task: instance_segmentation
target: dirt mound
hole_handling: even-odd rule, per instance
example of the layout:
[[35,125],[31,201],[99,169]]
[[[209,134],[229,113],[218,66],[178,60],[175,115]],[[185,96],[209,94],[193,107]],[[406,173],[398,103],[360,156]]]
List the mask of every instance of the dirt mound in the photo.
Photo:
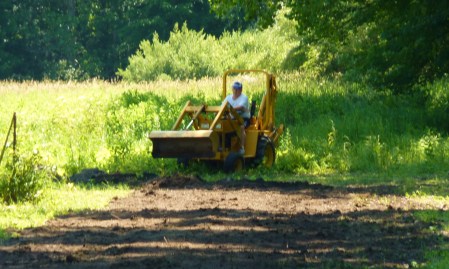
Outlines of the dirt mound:
[[147,181],[153,179],[157,177],[157,175],[153,173],[146,172],[140,175],[132,173],[123,173],[119,172],[113,173],[107,173],[97,168],[87,168],[89,169],[84,169],[78,173],[71,176],[70,180],[75,183],[79,183],[84,184],[88,183],[99,184],[103,183],[122,184],[126,184],[132,186],[138,186]]
[[333,189],[333,187],[320,184],[311,184],[305,181],[285,182],[271,181],[267,181],[262,178],[257,178],[256,180],[244,179],[236,179],[228,178],[212,183],[215,187],[219,186],[223,188],[233,189],[234,188],[239,189],[243,188],[260,189],[277,189],[286,191],[291,190],[293,191],[303,189],[310,189],[322,191],[331,190]]
[[144,184],[141,189],[142,192],[148,195],[154,193],[154,190],[162,188],[183,188],[207,184],[198,176],[188,176],[176,174],[175,175],[164,177],[158,177]]
[[189,188],[217,189],[229,190],[236,189],[274,189],[286,191],[296,191],[302,189],[310,189],[324,192],[335,189],[333,187],[320,184],[311,184],[307,182],[295,181],[297,182],[285,182],[265,181],[262,177],[255,180],[227,178],[214,182],[210,182],[204,181],[201,177],[192,175],[182,175],[176,174],[171,176],[161,177],[156,177],[143,184],[141,191],[145,193],[153,194],[154,190],[162,188],[170,189]]

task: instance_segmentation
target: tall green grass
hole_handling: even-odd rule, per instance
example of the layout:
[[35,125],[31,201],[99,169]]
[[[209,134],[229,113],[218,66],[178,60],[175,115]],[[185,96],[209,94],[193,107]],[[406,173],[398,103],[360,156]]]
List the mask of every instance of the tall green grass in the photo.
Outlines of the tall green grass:
[[[322,79],[318,80],[302,79],[299,75],[281,80],[281,90],[278,100],[277,119],[287,125],[288,130],[281,145],[278,169],[291,172],[302,173],[386,172],[395,173],[444,173],[448,164],[447,158],[449,141],[444,126],[431,124],[432,114],[428,114],[428,107],[422,102],[431,102],[432,98],[419,96],[402,96],[383,91],[376,91],[359,84],[350,84],[339,81]],[[439,81],[435,85],[436,91],[443,91],[442,83],[448,83]]]
[[[5,82],[0,83],[0,93],[3,102],[0,103],[0,138],[5,139],[13,112],[17,113],[17,127],[18,148],[24,153],[37,152],[41,158],[41,167],[47,167],[54,171],[61,177],[66,178],[88,167],[97,167],[108,172],[141,172],[150,170],[160,173],[165,173],[164,161],[159,162],[152,159],[150,153],[151,144],[147,136],[151,130],[168,128],[173,122],[186,101],[207,102],[212,99],[219,101],[220,92],[220,79],[209,79],[204,81],[176,82],[162,82],[135,84],[122,83],[114,84],[98,81],[84,83],[40,82],[27,82],[23,83]],[[6,150],[6,156],[12,156],[12,148]],[[5,168],[3,162],[1,168]]]
[[[171,81],[134,84],[130,83],[118,83],[114,84],[98,81],[83,83],[69,83],[31,82],[25,83],[3,82],[0,86],[0,93],[3,101],[0,105],[0,137],[5,137],[12,113],[16,110],[18,117],[18,146],[22,152],[38,152],[42,158],[42,166],[49,167],[62,177],[68,177],[84,168],[97,167],[108,172],[136,172],[153,171],[159,173],[166,173],[178,169],[172,160],[156,160],[151,157],[151,143],[147,136],[152,130],[169,129],[187,100],[191,100],[195,103],[220,104],[221,78],[210,78],[197,81]],[[400,96],[373,90],[358,84],[349,84],[336,80],[324,79],[316,80],[296,74],[283,74],[278,77],[279,89],[276,107],[276,123],[284,123],[287,128],[279,144],[276,171],[297,174],[321,174],[359,172],[371,172],[416,174],[445,173],[448,165],[449,141],[443,125],[440,129],[434,117],[435,108],[428,105],[436,102],[431,98],[443,98],[435,93],[426,97]],[[439,81],[434,86],[428,85],[426,89],[442,92],[447,86],[447,81]],[[248,79],[246,92],[253,99],[261,98],[261,92],[254,92]],[[441,103],[438,109],[443,110]]]

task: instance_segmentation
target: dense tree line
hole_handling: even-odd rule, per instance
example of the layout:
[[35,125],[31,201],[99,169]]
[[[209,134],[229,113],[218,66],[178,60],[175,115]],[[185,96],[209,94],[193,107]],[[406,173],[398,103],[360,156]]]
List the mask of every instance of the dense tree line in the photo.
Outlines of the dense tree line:
[[75,0],[11,0],[0,2],[0,79],[12,78],[17,79],[79,79],[93,77],[114,78],[117,70],[126,68],[130,56],[137,51],[142,40],[152,40],[157,31],[159,41],[167,41],[175,23],[187,23],[190,29],[218,36],[225,30],[244,29],[249,25],[258,24],[262,29],[272,25],[279,10],[287,10],[289,18],[297,23],[297,47],[289,53],[285,67],[319,75],[328,74],[342,76],[351,80],[367,83],[377,87],[391,88],[399,92],[407,91],[417,84],[435,80],[449,73],[449,2],[445,0],[428,1],[424,0],[317,0],[311,1],[277,0],[96,0],[89,1]]
[[217,13],[225,16],[233,9],[243,10],[247,20],[256,20],[262,28],[271,24],[277,11],[286,7],[290,9],[290,17],[296,21],[301,43],[294,55],[298,67],[317,67],[319,72],[344,74],[349,79],[368,82],[376,86],[392,88],[398,91],[408,91],[412,85],[440,78],[449,72],[449,0],[332,0],[297,1],[293,0],[210,0],[213,8]]
[[233,29],[239,27],[244,27],[244,23],[236,17],[219,19],[210,12],[210,6],[208,0],[194,0],[188,1],[174,0],[23,0],[0,1],[0,79],[41,79],[45,78],[56,79],[76,79],[92,77],[113,78],[118,68],[124,68],[130,55],[136,51],[141,40],[146,39],[151,39],[154,33],[158,33],[160,39],[167,40],[175,23],[182,23],[186,21],[191,29],[201,30],[214,35],[220,35],[224,29]]

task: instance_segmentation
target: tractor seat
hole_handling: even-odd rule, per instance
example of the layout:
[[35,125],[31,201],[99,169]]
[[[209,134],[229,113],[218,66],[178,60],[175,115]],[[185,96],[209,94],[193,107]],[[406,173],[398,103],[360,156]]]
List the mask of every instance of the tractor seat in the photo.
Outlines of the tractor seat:
[[248,126],[246,126],[246,130],[248,128],[256,122],[255,116],[256,106],[256,102],[254,99],[251,103],[250,111],[250,115],[249,122]]
[[250,118],[253,118],[255,114],[256,108],[256,102],[254,99],[251,103],[250,114]]

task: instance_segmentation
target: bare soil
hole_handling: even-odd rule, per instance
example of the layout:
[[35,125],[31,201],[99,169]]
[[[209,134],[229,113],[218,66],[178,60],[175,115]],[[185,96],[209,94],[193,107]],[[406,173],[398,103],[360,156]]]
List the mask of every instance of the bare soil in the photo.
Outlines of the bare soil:
[[11,239],[0,247],[0,268],[234,268],[407,268],[413,263],[423,262],[424,252],[434,248],[443,238],[429,231],[429,225],[416,220],[412,212],[425,209],[446,210],[442,205],[428,204],[396,195],[392,186],[370,188],[337,188],[304,182],[284,183],[238,180],[225,180],[209,184],[196,177],[180,176],[153,178],[137,188],[132,194],[125,198],[113,200],[107,209],[99,211],[87,211],[61,216],[48,222],[42,227],[18,231],[21,237]]

